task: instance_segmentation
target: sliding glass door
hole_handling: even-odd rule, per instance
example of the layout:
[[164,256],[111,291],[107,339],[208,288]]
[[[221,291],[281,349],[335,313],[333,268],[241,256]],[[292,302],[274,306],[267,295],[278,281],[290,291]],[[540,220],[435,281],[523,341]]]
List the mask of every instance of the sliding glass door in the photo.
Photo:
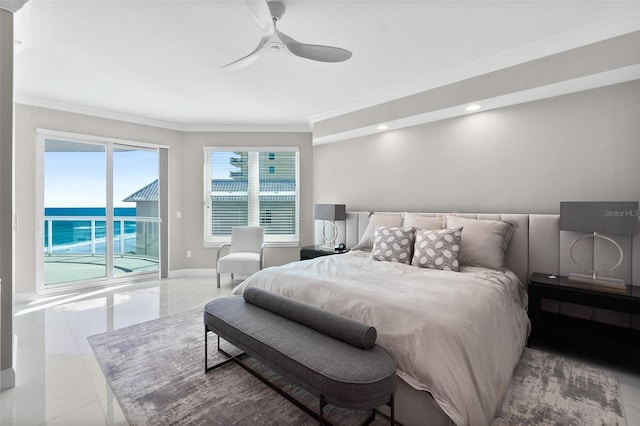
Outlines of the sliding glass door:
[[158,184],[158,155],[157,150],[153,150],[123,146],[113,146],[113,201],[114,235],[112,251],[113,255],[113,275],[118,276],[139,272],[158,272],[160,246],[158,212],[159,189]]
[[106,204],[107,200],[106,145],[83,143],[52,139],[46,139],[44,157],[44,284],[48,286],[78,281],[94,280],[107,277],[106,252]]
[[131,275],[158,272],[160,253],[158,170],[158,149],[131,146],[106,142],[89,142],[44,137],[43,142],[43,204],[42,241],[44,248],[42,282],[40,289],[47,289],[100,282],[124,278]]

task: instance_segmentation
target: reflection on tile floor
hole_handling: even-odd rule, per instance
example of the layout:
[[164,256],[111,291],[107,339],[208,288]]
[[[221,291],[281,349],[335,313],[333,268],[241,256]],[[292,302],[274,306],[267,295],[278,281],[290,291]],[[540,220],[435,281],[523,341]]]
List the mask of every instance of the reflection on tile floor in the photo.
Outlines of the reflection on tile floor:
[[[17,338],[16,387],[0,393],[0,425],[127,425],[127,421],[106,380],[86,339],[88,336],[178,313],[200,306],[214,298],[227,295],[233,287],[230,281],[224,282],[221,289],[216,289],[215,278],[190,277],[115,286],[104,290],[89,290],[85,295],[49,297],[16,306],[14,328]],[[619,377],[629,426],[640,425],[640,374],[614,368]]]
[[233,287],[230,281],[224,282],[221,289],[216,288],[215,277],[190,277],[115,286],[104,290],[91,289],[84,295],[46,297],[34,302],[16,305],[15,310],[14,330],[17,338],[16,387],[0,392],[0,425],[128,425],[127,421],[100,368],[86,339],[88,336],[182,312],[200,306],[214,298],[227,295]]

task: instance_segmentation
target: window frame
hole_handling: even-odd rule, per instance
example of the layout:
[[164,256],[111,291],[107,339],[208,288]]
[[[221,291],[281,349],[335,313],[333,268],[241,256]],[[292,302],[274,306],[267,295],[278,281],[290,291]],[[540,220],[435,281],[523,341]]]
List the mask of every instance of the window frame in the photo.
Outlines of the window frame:
[[[265,234],[265,245],[269,246],[284,247],[298,247],[300,238],[300,149],[296,146],[268,147],[236,147],[232,146],[216,147],[205,146],[203,149],[203,241],[204,247],[219,247],[230,242],[230,236],[213,236],[212,222],[211,218],[212,210],[211,197],[213,192],[211,189],[211,182],[213,174],[210,165],[207,160],[210,159],[209,154],[215,152],[254,152],[258,154],[263,153],[286,152],[295,152],[295,189],[294,193],[295,199],[295,234]],[[252,217],[251,206],[248,205],[247,213],[249,218],[249,225],[260,225],[260,219],[259,215],[260,207],[260,202],[257,205],[257,212],[253,212],[253,217],[257,217],[258,223],[252,223]],[[260,166],[259,161],[256,161],[258,169],[255,175],[259,178],[260,172],[259,168]]]

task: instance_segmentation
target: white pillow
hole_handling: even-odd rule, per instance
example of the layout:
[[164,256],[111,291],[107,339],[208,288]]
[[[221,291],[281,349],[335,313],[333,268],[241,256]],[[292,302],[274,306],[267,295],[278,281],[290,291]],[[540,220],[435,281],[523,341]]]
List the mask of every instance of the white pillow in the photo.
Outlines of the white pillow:
[[509,222],[498,220],[483,220],[464,218],[448,215],[446,217],[447,228],[454,228],[463,227],[459,255],[460,264],[463,266],[477,266],[501,270],[505,267],[504,256],[509,242],[515,230],[516,225]]
[[374,233],[377,226],[398,227],[402,227],[402,218],[401,214],[384,214],[372,213],[369,218],[369,221],[366,229],[362,237],[358,243],[353,249],[358,250],[372,250]]
[[443,228],[443,217],[431,217],[413,213],[405,213],[403,219],[403,227],[410,227],[425,230],[437,230]]

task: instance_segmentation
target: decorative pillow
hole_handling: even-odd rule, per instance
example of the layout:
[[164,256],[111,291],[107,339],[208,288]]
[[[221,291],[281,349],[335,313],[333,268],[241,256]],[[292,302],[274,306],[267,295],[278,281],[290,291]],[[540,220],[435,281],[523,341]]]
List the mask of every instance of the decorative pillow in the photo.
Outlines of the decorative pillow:
[[464,227],[461,240],[459,257],[461,265],[466,266],[477,266],[500,270],[504,268],[504,256],[510,240],[515,230],[516,225],[509,222],[497,220],[483,220],[464,218],[448,215],[446,217],[447,227],[451,228]]
[[460,267],[458,256],[462,234],[462,227],[437,230],[416,230],[414,252],[411,264],[418,267],[458,272]]
[[426,230],[435,230],[443,228],[443,217],[431,217],[413,213],[405,213],[403,219],[403,226]]
[[371,250],[373,245],[373,240],[376,226],[401,227],[402,225],[402,218],[401,214],[382,214],[372,213],[369,218],[368,226],[359,242],[353,249],[358,250]]
[[414,230],[409,228],[378,226],[375,230],[373,246],[371,256],[372,260],[395,262],[410,264],[414,238]]

